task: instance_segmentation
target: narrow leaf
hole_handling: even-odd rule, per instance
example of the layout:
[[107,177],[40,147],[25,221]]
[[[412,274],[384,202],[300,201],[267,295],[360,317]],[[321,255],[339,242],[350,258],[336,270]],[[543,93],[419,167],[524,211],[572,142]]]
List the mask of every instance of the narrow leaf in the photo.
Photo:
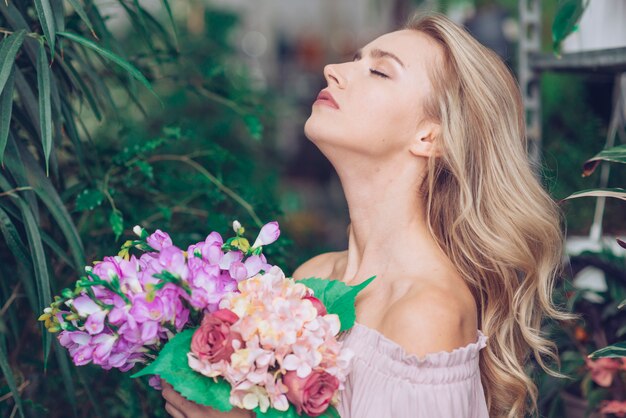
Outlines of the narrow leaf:
[[54,56],[56,29],[54,15],[49,0],[34,0],[37,13],[40,22],[45,36],[47,41],[49,45],[52,56]]
[[583,166],[583,172],[582,176],[586,177],[592,174],[597,167],[601,161],[606,161],[613,162],[622,163],[626,164],[626,145],[620,145],[613,147],[609,148],[602,151],[592,158],[586,161]]
[[50,0],[51,7],[53,12],[55,27],[57,31],[65,31],[65,21],[64,0]]
[[574,193],[567,197],[562,200],[584,197],[609,197],[621,199],[626,201],[626,189],[618,188],[611,188],[609,189],[593,189],[585,190]]
[[59,35],[78,43],[96,52],[107,59],[112,61],[126,71],[134,78],[141,82],[146,88],[158,98],[150,83],[137,68],[117,55],[87,39],[75,34],[67,32],[58,32]]
[[[52,300],[51,292],[50,279],[48,272],[47,259],[44,249],[39,229],[31,210],[24,201],[20,198],[20,207],[27,235],[30,250],[38,286],[40,297],[40,303],[39,310],[42,311],[45,307],[49,306]],[[46,369],[51,345],[50,335],[44,328],[42,323],[41,327],[44,351],[44,370]]]
[[22,418],[25,417],[22,400],[17,387],[14,375],[9,363],[7,354],[4,349],[3,344],[0,344],[0,368],[9,387],[19,411]]
[[77,408],[76,391],[74,385],[74,380],[72,376],[70,364],[67,357],[67,351],[62,347],[58,341],[54,341],[54,346],[56,359],[57,359],[63,382],[67,394],[69,398],[69,402],[72,408],[74,417],[78,417]]
[[52,147],[52,121],[51,112],[50,89],[50,72],[47,60],[47,56],[44,45],[40,43],[37,65],[38,91],[39,97],[39,111],[41,138],[45,161],[46,169],[46,175],[49,175],[49,160]]
[[5,38],[0,44],[0,92],[2,92],[7,81],[11,73],[16,54],[23,42],[26,31],[24,30],[20,30]]
[[605,347],[589,354],[588,357],[593,359],[609,357],[614,358],[626,357],[626,341],[620,342],[610,346]]
[[178,51],[180,47],[179,46],[178,34],[177,25],[176,25],[172,10],[168,0],[163,0],[163,3],[168,15],[172,28],[174,35],[176,46],[176,50]]
[[208,406],[223,412],[229,411],[233,408],[229,401],[231,386],[223,379],[218,377],[217,382],[191,369],[187,362],[187,354],[190,350],[192,337],[195,331],[194,329],[189,329],[176,334],[163,348],[156,359],[147,367],[130,377],[134,378],[146,375],[158,375],[172,385],[176,391],[180,393],[187,399],[200,404]]
[[85,257],[82,242],[74,224],[62,200],[48,177],[45,176],[39,165],[29,153],[25,152],[21,152],[22,155],[20,165],[23,165],[27,170],[27,183],[32,186],[36,194],[41,200],[50,212],[54,220],[63,233],[71,250],[74,261],[74,265],[79,266],[85,265]]
[[68,0],[71,5],[75,11],[86,25],[94,37],[94,38],[98,39],[92,24],[80,1],[76,0]]
[[14,79],[14,72],[12,69],[2,92],[0,95],[0,164],[4,167],[4,153],[8,138],[11,118],[13,105]]

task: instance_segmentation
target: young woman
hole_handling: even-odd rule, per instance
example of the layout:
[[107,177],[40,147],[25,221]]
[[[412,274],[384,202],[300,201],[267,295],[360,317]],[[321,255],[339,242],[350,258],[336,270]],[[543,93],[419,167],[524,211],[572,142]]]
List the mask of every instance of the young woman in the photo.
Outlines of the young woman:
[[[383,35],[361,49],[350,62],[325,66],[324,73],[328,86],[318,95],[304,129],[307,137],[316,144],[337,170],[347,199],[351,221],[347,251],[320,255],[303,264],[293,275],[297,279],[311,276],[333,278],[353,285],[373,275],[378,276],[356,300],[357,325],[344,337],[344,344],[357,354],[338,409],[342,418],[522,417],[536,411],[537,388],[525,371],[530,354],[546,369],[542,356],[557,360],[553,344],[540,333],[542,318],[569,319],[567,315],[555,309],[551,301],[553,282],[561,260],[562,236],[558,209],[535,177],[527,156],[522,103],[518,86],[504,62],[447,18],[439,15],[417,16],[402,30]],[[241,409],[224,415],[187,402],[168,387],[163,391],[168,410],[175,418],[251,416]]]

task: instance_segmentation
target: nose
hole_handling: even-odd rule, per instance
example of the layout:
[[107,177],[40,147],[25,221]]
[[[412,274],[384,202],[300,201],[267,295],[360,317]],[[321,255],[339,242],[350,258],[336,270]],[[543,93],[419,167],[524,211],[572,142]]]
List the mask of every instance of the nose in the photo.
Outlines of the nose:
[[339,70],[339,64],[327,64],[324,68],[323,74],[329,86],[334,82],[338,87],[343,88],[345,85],[346,80],[342,73]]

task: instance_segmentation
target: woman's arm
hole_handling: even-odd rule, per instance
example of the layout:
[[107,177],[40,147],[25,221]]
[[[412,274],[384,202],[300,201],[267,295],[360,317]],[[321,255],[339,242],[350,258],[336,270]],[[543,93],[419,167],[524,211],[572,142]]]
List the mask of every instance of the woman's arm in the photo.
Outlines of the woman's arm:
[[200,405],[186,399],[176,391],[165,380],[161,379],[162,388],[162,397],[166,400],[165,409],[173,418],[255,418],[256,414],[252,411],[238,408],[234,408],[229,412],[221,412],[207,406]]

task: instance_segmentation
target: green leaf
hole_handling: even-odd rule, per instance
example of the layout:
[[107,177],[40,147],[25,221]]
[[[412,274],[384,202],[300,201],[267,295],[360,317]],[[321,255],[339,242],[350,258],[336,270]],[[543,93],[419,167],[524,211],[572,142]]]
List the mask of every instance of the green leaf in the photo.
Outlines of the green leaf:
[[231,411],[232,407],[229,400],[231,387],[225,380],[218,378],[217,382],[191,369],[187,362],[187,354],[190,350],[192,337],[195,331],[194,329],[188,329],[174,336],[163,348],[156,359],[147,367],[130,377],[134,378],[147,375],[158,375],[172,385],[174,389],[188,399],[199,404],[211,407],[223,412]]
[[52,147],[52,120],[51,113],[50,90],[50,72],[47,60],[47,56],[44,45],[40,44],[39,49],[39,53],[37,61],[37,69],[39,105],[39,114],[42,146],[44,154],[46,169],[46,175],[49,175],[49,160]]
[[561,42],[570,34],[576,30],[577,26],[576,26],[585,9],[585,5],[583,4],[583,0],[560,0],[558,8],[553,23],[552,28],[553,48],[555,53],[559,54]]
[[150,83],[137,68],[117,55],[87,39],[75,34],[67,32],[60,32],[57,34],[78,43],[96,52],[101,56],[112,61],[126,71],[134,78],[140,82],[152,93],[160,100],[160,99],[152,87]]
[[609,197],[621,199],[626,201],[626,189],[618,188],[611,188],[607,189],[592,189],[576,192],[565,198],[562,200],[565,200],[583,197]]
[[[266,412],[262,412],[258,407],[254,410],[257,418],[307,418],[311,416],[303,412],[301,415],[297,413],[296,409],[291,403],[287,411],[281,411],[271,408],[269,408]],[[336,409],[331,405],[325,412],[317,416],[320,418],[340,418],[340,417]]]
[[66,389],[66,393],[68,394],[70,406],[71,406],[75,417],[78,417],[77,408],[76,391],[74,385],[74,380],[72,376],[70,364],[68,360],[66,349],[56,340],[54,344],[55,353],[61,373],[63,383]]
[[5,38],[0,44],[0,92],[2,92],[9,77],[12,71],[12,69],[17,52],[21,46],[25,36],[26,32],[25,30],[20,30]]
[[617,358],[626,357],[626,341],[620,342],[603,348],[595,351],[587,356],[593,359],[609,357],[612,358]]
[[94,38],[98,39],[92,24],[81,3],[77,0],[68,0],[71,5],[75,11],[86,25],[94,37]]
[[[75,266],[85,266],[85,259],[83,247],[79,234],[64,204],[50,180],[42,171],[39,165],[28,152],[22,152],[19,165],[27,168],[28,183],[33,187],[35,192],[50,212],[54,220],[63,233],[71,250]],[[9,165],[9,160],[6,164]]]
[[52,56],[54,56],[55,41],[56,33],[56,29],[54,16],[51,5],[48,0],[34,0],[37,13],[40,22],[45,36],[47,41],[49,45]]
[[592,174],[602,160],[603,161],[622,163],[626,164],[626,145],[620,145],[603,150],[592,158],[588,160],[584,163],[583,170],[583,177],[586,177]]
[[110,213],[109,222],[112,228],[112,229],[116,236],[116,241],[122,234],[124,229],[123,218],[122,214],[119,210],[115,209]]
[[262,139],[263,127],[259,119],[259,118],[253,115],[244,115],[244,121],[249,132],[253,139],[258,140]]
[[76,203],[76,210],[78,211],[93,210],[102,203],[105,197],[101,191],[97,189],[85,189],[77,196]]
[[174,34],[175,41],[176,45],[176,49],[179,50],[178,32],[174,17],[168,0],[163,0],[163,3],[168,15]]
[[341,323],[341,332],[350,329],[354,324],[356,318],[355,311],[355,299],[359,292],[365,288],[377,276],[374,276],[357,285],[351,286],[337,280],[330,280],[315,278],[308,278],[297,281],[303,284],[312,290],[315,297],[319,299],[325,306],[329,314],[337,314]]
[[21,416],[23,418],[25,417],[22,401],[19,391],[18,391],[14,375],[9,363],[7,354],[4,349],[4,344],[0,344],[0,368],[2,371],[5,379],[13,396],[13,398],[17,406]]
[[10,73],[3,90],[0,94],[0,164],[4,167],[4,153],[8,138],[11,118],[13,105],[14,79],[14,72],[11,67]]

